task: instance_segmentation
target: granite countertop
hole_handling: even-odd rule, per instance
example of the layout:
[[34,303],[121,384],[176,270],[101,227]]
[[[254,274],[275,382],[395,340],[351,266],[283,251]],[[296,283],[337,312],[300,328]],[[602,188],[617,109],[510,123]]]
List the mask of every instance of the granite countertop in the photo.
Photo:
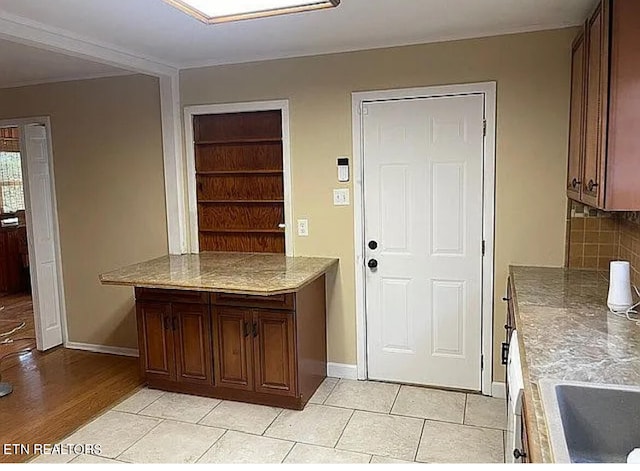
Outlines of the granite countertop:
[[554,268],[540,268],[511,266],[510,270],[516,325],[522,357],[525,393],[526,418],[531,457],[534,462],[554,462],[547,434],[546,421],[537,383],[541,378],[627,385],[640,385],[640,327],[625,319],[609,313],[606,303],[608,288],[608,281],[605,274],[594,271]]
[[268,296],[295,292],[324,274],[338,264],[338,259],[332,258],[298,257],[287,257],[283,255],[242,253],[203,252],[199,254],[177,255],[170,255],[126,267],[100,275],[100,280],[103,284],[131,286],[161,289],[174,289]]

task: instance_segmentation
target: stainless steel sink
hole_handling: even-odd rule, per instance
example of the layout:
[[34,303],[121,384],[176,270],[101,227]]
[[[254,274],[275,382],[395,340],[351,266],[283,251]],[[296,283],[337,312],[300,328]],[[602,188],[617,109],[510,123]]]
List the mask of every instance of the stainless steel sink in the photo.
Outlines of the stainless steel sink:
[[547,423],[550,440],[555,461],[559,463],[625,463],[629,453],[635,448],[640,448],[640,387],[547,380],[539,381],[539,386]]

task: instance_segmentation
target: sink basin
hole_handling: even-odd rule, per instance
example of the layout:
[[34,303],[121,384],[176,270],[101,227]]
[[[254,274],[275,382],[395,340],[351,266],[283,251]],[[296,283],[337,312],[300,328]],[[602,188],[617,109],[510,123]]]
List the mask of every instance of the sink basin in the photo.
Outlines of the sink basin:
[[550,441],[555,461],[559,463],[625,463],[628,455],[634,448],[640,448],[640,387],[547,380],[542,379],[539,383],[540,391],[546,418]]

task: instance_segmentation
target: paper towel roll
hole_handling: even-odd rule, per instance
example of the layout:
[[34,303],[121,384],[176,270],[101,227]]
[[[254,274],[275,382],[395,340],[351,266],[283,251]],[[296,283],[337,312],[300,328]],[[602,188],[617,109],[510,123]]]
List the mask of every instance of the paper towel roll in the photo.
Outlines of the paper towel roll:
[[625,313],[633,304],[633,300],[631,291],[630,272],[630,263],[627,261],[612,261],[610,264],[610,280],[607,304],[611,311],[619,313]]

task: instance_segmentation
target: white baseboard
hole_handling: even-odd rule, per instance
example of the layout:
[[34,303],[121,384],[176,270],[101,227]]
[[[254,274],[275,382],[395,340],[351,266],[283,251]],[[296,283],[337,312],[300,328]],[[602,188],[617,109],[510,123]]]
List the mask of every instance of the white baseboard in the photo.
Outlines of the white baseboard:
[[506,386],[504,382],[493,382],[492,385],[492,397],[504,399],[506,399]]
[[329,362],[327,365],[327,375],[330,377],[346,379],[357,380],[357,365],[334,363]]
[[85,343],[73,342],[68,342],[65,344],[65,348],[88,351],[92,352],[101,353],[124,356],[133,357],[138,357],[139,355],[138,349],[130,348],[118,347],[103,345]]

